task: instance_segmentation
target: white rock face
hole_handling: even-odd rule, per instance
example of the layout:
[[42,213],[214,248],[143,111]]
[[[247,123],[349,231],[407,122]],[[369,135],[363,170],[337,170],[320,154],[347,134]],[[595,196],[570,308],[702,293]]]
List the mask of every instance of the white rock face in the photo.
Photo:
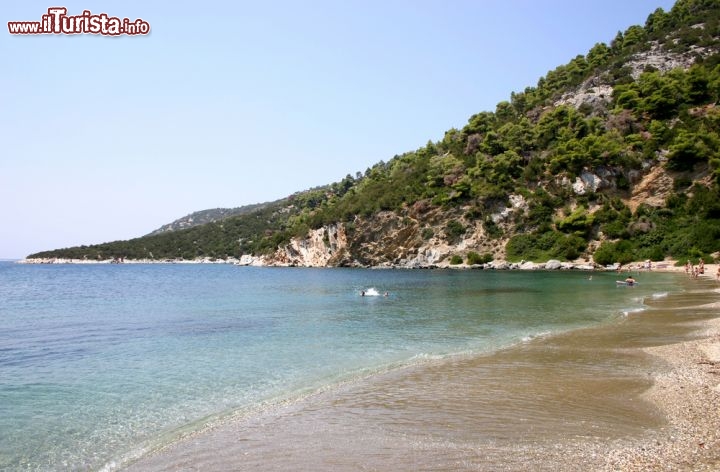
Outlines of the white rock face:
[[253,256],[248,254],[243,254],[237,264],[237,265],[241,265],[246,266],[253,265],[257,258]]
[[538,265],[530,261],[524,261],[519,264],[518,268],[521,270],[536,270],[538,269]]
[[524,196],[520,195],[510,195],[509,198],[511,204],[514,209],[518,209],[527,210],[528,208],[528,204]]
[[447,252],[442,252],[436,248],[426,248],[418,252],[418,253],[415,257],[407,261],[408,262],[404,265],[409,268],[420,268],[433,266],[447,256]]
[[578,108],[584,104],[596,105],[594,104],[604,105],[609,104],[612,98],[613,88],[609,85],[592,85],[592,82],[588,81],[580,86],[578,90],[574,92],[564,94],[559,100],[554,103],[555,106],[564,105],[569,105]]
[[347,248],[347,240],[345,230],[343,224],[336,224],[323,227],[309,232],[308,237],[301,239],[297,238],[293,238],[289,244],[277,250],[272,259],[275,261],[272,265],[289,266],[314,267],[325,267],[333,256],[339,251]]
[[578,177],[572,186],[573,190],[574,193],[578,195],[585,195],[587,191],[586,187],[583,181]]
[[594,192],[603,185],[603,181],[601,177],[592,173],[587,171],[583,171],[579,177],[578,176],[572,186],[574,192],[578,195],[584,195],[589,192]]
[[545,269],[550,270],[556,270],[561,268],[563,263],[557,260],[548,260],[545,265]]
[[[627,64],[631,69],[631,75],[636,81],[648,66],[664,73],[676,68],[688,69],[695,61],[698,56],[706,57],[714,53],[710,49],[693,45],[690,51],[681,54],[664,50],[657,42],[652,42],[650,50],[635,54],[630,59]],[[564,94],[554,104],[555,106],[566,105],[572,106],[577,109],[584,105],[600,108],[605,108],[612,101],[613,87],[607,84],[600,83],[603,79],[599,77],[591,77],[573,91]],[[702,27],[702,25],[696,25],[693,27]]]
[[590,271],[595,270],[595,266],[592,264],[578,264],[573,266],[573,268],[579,270],[583,270]]
[[690,51],[681,54],[665,51],[657,42],[653,42],[650,50],[633,55],[627,65],[632,68],[631,76],[636,80],[645,70],[649,66],[662,72],[666,72],[676,68],[688,69],[695,61],[697,56],[707,56],[711,52],[705,48],[697,46],[693,46]]
[[527,202],[522,195],[510,195],[508,198],[510,202],[510,206],[505,208],[498,212],[491,215],[492,221],[497,224],[504,221],[507,221],[514,211],[517,210],[527,211],[529,207]]
[[[597,168],[594,173],[584,169],[579,177],[578,175],[572,185],[573,192],[577,195],[583,195],[596,192],[600,189],[612,188],[616,188],[615,174],[611,169],[603,168]],[[569,180],[565,179],[561,182],[568,186]]]

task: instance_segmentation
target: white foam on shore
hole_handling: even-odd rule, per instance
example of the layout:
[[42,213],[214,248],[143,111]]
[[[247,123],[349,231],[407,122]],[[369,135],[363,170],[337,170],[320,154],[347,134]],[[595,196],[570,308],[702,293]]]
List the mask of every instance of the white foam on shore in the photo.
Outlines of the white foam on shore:
[[422,361],[437,361],[446,359],[449,355],[435,354],[425,353],[421,353],[415,355],[410,358],[410,363],[422,363]]
[[624,317],[627,317],[634,314],[639,313],[646,311],[646,308],[640,307],[639,308],[635,308],[624,310],[622,312]]
[[536,339],[547,337],[558,333],[554,333],[551,331],[546,331],[538,333],[529,335],[523,337],[521,340],[523,343],[527,343],[532,341]]

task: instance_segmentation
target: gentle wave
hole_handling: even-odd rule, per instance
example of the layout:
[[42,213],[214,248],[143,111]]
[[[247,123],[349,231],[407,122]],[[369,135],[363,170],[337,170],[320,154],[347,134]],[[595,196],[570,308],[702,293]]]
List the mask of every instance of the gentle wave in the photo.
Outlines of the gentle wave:
[[522,338],[522,342],[527,343],[537,339],[545,338],[554,334],[553,332],[549,331],[545,331],[543,332],[542,332],[525,336]]
[[628,316],[636,314],[641,313],[647,310],[646,308],[642,307],[637,307],[639,308],[635,308],[624,310],[622,311],[623,315],[623,316],[628,317]]

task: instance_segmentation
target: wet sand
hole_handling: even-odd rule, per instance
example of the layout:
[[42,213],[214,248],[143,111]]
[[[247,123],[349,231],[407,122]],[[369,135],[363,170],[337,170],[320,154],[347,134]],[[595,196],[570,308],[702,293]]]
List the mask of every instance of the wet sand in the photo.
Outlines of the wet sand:
[[553,470],[716,470],[720,469],[720,308],[717,282],[706,279],[682,281],[689,291],[646,301],[650,308],[611,325],[538,339],[488,356],[443,360],[379,375],[287,405],[275,407],[246,418],[239,417],[213,429],[191,436],[135,463],[127,469],[135,471],[218,470],[329,470],[338,471]]

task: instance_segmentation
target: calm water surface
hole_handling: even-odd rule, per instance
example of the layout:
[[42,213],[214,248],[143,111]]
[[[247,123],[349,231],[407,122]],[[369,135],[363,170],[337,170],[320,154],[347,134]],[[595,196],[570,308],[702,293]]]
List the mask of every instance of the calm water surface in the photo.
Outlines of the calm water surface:
[[[447,360],[443,369],[423,371],[433,385],[453,385],[441,380],[456,359],[472,359],[477,378],[503,383],[508,373],[477,360],[511,345],[536,346],[528,341],[551,334],[588,327],[616,326],[648,307],[644,300],[658,300],[678,289],[678,277],[665,274],[642,274],[638,287],[615,287],[616,274],[565,272],[418,271],[389,270],[252,268],[218,265],[24,265],[2,262],[0,266],[0,470],[87,470],[114,469],[183,434],[230,415],[257,415],[269,405],[295,405],[295,400],[313,392],[334,388],[338,408],[349,398],[356,399],[346,407],[367,419],[376,413],[392,423],[385,407],[377,408],[385,400],[373,397],[384,389],[369,386],[386,380],[388,374],[358,383],[368,390],[343,397],[351,381],[383,372],[413,372],[396,368]],[[499,409],[523,411],[520,394]],[[394,378],[384,390],[403,388],[407,379]],[[360,291],[372,288],[389,296],[360,297]],[[503,435],[491,428],[485,432],[492,440]],[[459,395],[459,386],[443,392]],[[547,363],[565,362],[561,355]]]

